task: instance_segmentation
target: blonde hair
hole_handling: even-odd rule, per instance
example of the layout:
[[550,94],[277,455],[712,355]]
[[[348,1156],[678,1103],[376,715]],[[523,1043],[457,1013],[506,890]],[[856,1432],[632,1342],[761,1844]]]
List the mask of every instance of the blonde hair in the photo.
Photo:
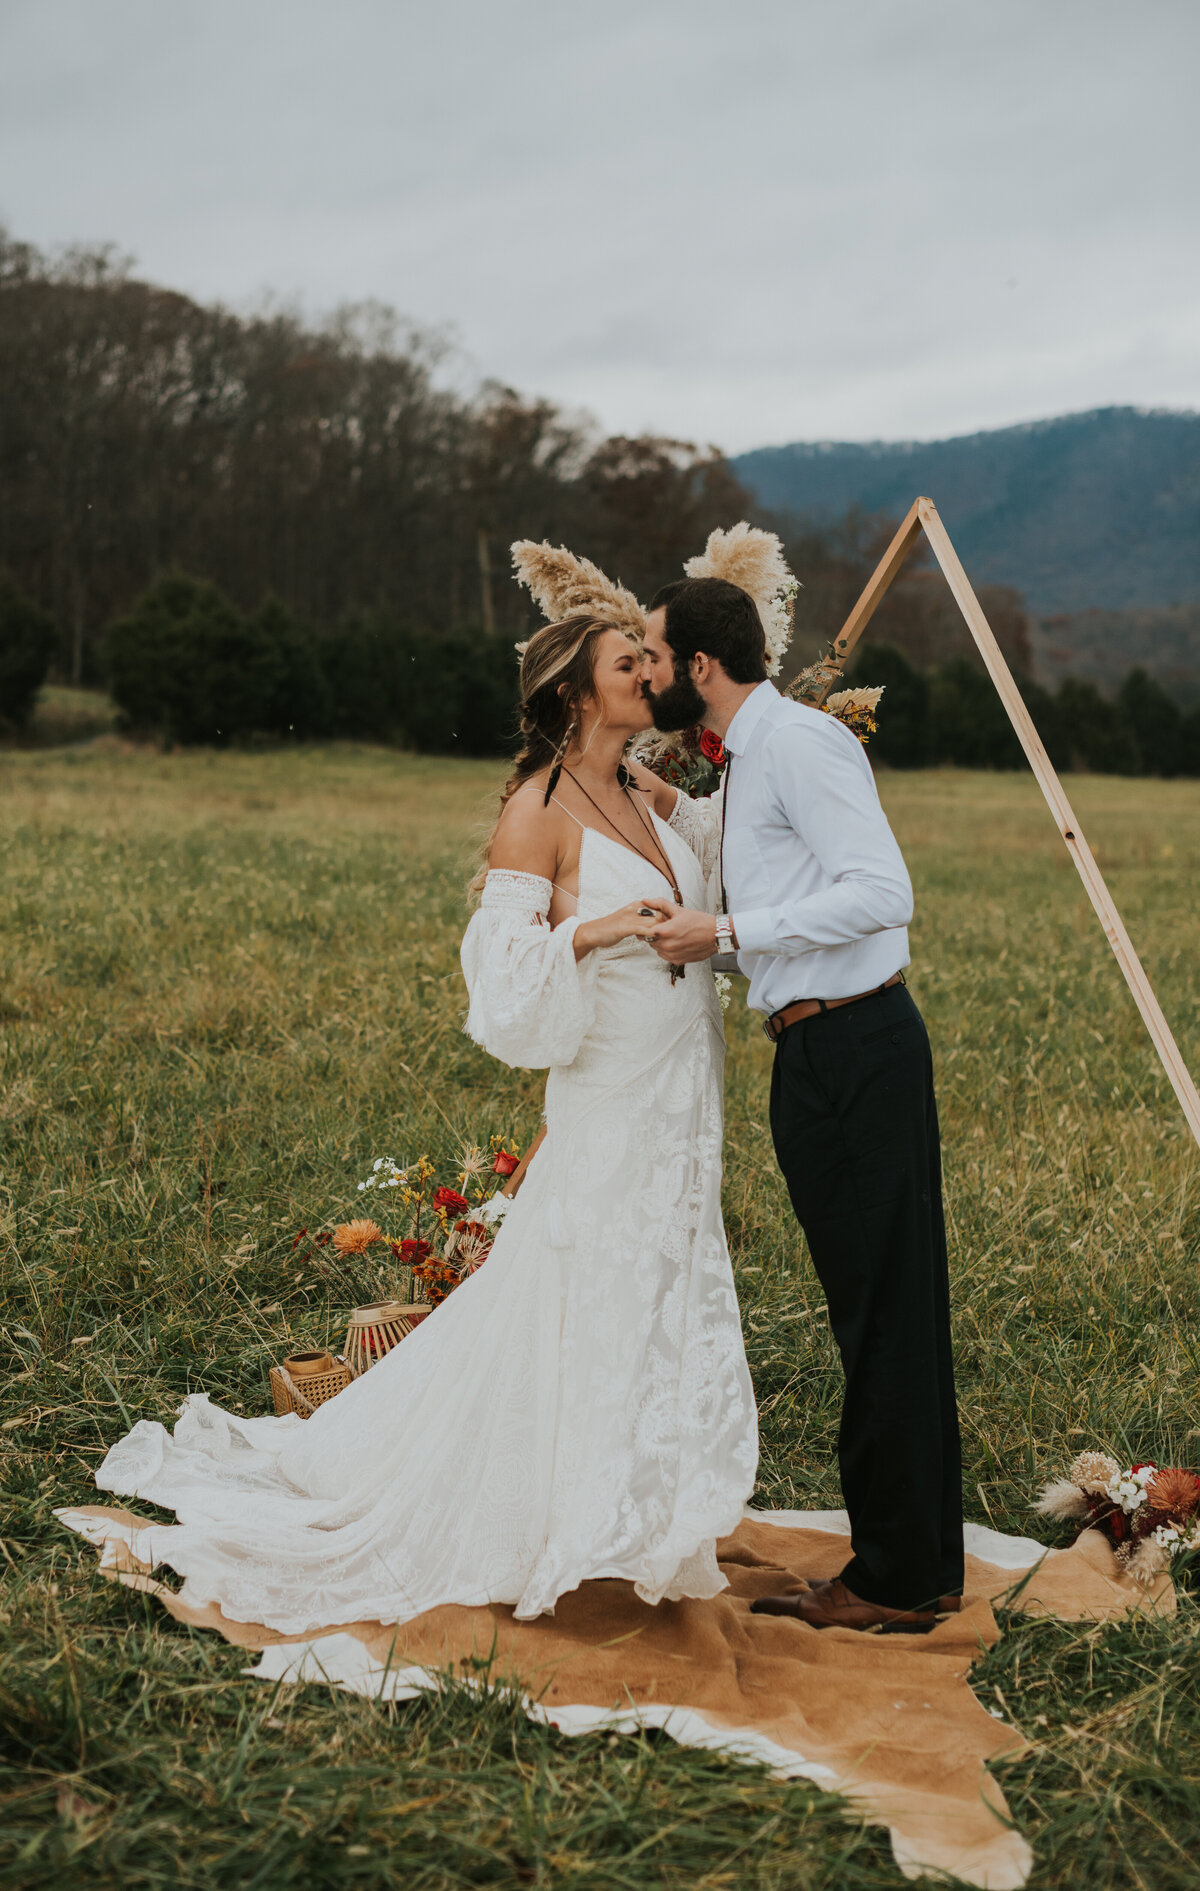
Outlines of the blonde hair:
[[523,743],[514,760],[513,770],[502,792],[496,818],[482,848],[482,862],[469,890],[477,895],[485,879],[497,825],[510,798],[543,769],[551,769],[546,801],[551,797],[566,750],[579,728],[583,699],[592,693],[596,651],[599,641],[609,630],[618,629],[633,642],[632,628],[585,610],[538,628],[523,647],[520,674],[521,709],[520,728]]

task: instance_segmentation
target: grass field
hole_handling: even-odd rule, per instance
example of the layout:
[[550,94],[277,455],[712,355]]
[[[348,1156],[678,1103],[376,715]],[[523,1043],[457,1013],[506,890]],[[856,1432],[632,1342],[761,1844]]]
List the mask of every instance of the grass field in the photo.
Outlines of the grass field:
[[[844,1823],[835,1801],[656,1738],[567,1740],[530,1726],[504,1695],[480,1705],[459,1689],[393,1710],[311,1688],[278,1693],[240,1677],[245,1658],[104,1581],[49,1507],[88,1499],[90,1472],[117,1431],[199,1387],[244,1412],[267,1410],[266,1366],[292,1347],[333,1336],[346,1310],[289,1253],[294,1230],[346,1215],[369,1157],[450,1151],[454,1133],[532,1135],[542,1080],[495,1065],[462,1036],[457,952],[469,855],[499,770],[346,748],[245,756],[131,754],[101,744],[90,750],[0,754],[0,1258],[5,1577],[0,1628],[0,1875],[17,1887],[454,1886],[856,1888],[899,1884],[884,1835]],[[1037,1484],[1087,1443],[1179,1463],[1200,1461],[1200,1161],[1033,783],[1020,776],[887,775],[882,792],[918,886],[912,986],[934,1036],[945,1141],[968,1516],[1027,1534]],[[1039,1851],[1035,1886],[1194,1887],[1200,1878],[1200,1619],[1194,1575],[1176,1621],[1086,1629],[1018,1620],[975,1674],[980,1697],[1020,1723],[1036,1748],[1001,1775],[1016,1817]],[[764,1433],[761,1502],[832,1506],[839,1378],[819,1296],[774,1168],[765,1123],[769,1049],[738,1001],[730,1012],[726,1209]],[[1079,778],[1070,790],[1193,1070],[1200,1069],[1199,785]]]

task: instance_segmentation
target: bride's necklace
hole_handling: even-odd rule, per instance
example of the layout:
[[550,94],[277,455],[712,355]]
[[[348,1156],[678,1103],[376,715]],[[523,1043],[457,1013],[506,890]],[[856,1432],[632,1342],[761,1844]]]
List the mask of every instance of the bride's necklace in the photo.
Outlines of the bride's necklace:
[[605,822],[620,839],[622,843],[662,874],[670,887],[675,903],[682,908],[685,902],[665,852],[638,802],[630,795],[628,773],[621,767],[618,771],[617,780],[622,792],[633,808],[639,823],[645,830],[657,856],[656,861],[640,847],[633,844],[572,772],[568,769],[562,769]]

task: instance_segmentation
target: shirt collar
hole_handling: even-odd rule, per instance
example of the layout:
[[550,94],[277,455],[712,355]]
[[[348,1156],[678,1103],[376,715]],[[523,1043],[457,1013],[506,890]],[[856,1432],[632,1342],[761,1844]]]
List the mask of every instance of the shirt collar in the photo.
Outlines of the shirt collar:
[[723,739],[725,750],[739,756],[745,753],[751,734],[770,706],[777,693],[774,687],[768,680],[764,680],[743,702],[733,717]]

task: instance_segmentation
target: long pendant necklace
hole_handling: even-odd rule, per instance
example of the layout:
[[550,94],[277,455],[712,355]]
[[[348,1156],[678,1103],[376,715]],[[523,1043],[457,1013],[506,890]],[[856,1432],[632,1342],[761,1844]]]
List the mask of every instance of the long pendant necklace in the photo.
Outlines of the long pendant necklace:
[[[628,838],[571,771],[564,768],[566,774],[600,816],[626,846],[662,874],[670,887],[674,901],[680,908],[685,904],[682,892],[671,869],[669,860],[642,809],[630,794],[627,775],[623,769],[618,772],[619,784],[626,798],[631,804],[640,825],[644,828],[658,858],[657,862],[641,848],[631,844]],[[670,965],[671,985],[685,975],[685,967],[681,965]]]
[[620,839],[622,843],[662,874],[671,888],[672,895],[677,905],[684,906],[684,899],[663,849],[642,811],[630,795],[627,783],[621,782],[622,791],[633,807],[640,826],[644,827],[657,856],[656,861],[641,848],[633,844],[577,778],[569,769],[563,769],[565,773],[606,823]]

